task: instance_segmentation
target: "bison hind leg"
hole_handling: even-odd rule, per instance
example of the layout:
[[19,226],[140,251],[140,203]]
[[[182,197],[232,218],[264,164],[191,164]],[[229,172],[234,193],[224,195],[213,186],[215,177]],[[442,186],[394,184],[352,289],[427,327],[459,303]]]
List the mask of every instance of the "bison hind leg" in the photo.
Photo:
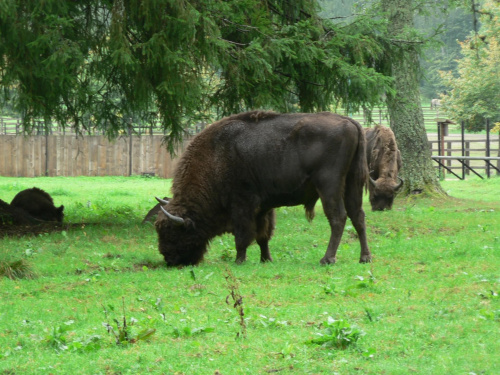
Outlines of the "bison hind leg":
[[360,263],[367,263],[371,262],[372,257],[367,242],[365,215],[364,209],[363,211],[362,206],[362,187],[357,186],[357,189],[352,189],[346,192],[346,198],[345,202],[347,214],[351,221],[358,235],[359,240],[361,249],[360,259]]
[[256,241],[260,248],[261,252],[261,256],[260,261],[263,262],[273,261],[270,253],[269,246],[269,241],[274,233],[275,225],[275,213],[274,209],[273,209],[262,215],[259,215],[256,219],[256,226],[257,230]]

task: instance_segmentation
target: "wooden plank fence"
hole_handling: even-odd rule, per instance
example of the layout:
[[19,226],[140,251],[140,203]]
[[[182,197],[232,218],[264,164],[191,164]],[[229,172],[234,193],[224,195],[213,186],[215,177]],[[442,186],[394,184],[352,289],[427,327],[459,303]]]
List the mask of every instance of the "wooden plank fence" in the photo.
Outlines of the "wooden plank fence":
[[[92,135],[78,136],[64,132],[56,127],[47,135],[39,135],[23,136],[19,134],[21,127],[19,120],[10,118],[6,119],[0,118],[0,175],[25,177],[46,176],[78,176],[133,175],[148,174],[166,178],[172,178],[177,159],[171,158],[163,143],[163,134],[148,128],[148,133],[153,132],[153,135],[141,135],[141,129],[133,129],[133,135],[125,135],[112,141],[101,135]],[[461,134],[448,134],[441,141],[444,146],[440,152],[436,123],[438,112],[426,109],[424,112],[429,141],[433,156],[444,156],[451,157],[441,162],[450,170],[463,175],[470,174],[470,170],[464,166],[452,156],[481,157],[500,157],[500,140],[498,134],[489,136],[474,134],[466,134],[462,145]],[[465,160],[466,166],[486,172],[486,175],[500,174],[483,160]],[[372,114],[384,125],[388,127],[387,119],[381,109]],[[180,156],[190,139],[187,139],[175,153]],[[442,176],[447,173],[446,169],[436,165]],[[496,168],[500,170],[500,161],[490,159],[490,163],[496,163]],[[361,116],[358,120],[363,124],[362,113],[352,117]]]
[[[112,141],[103,136],[48,135],[25,136],[7,135],[0,135],[0,175],[17,177],[56,176],[95,176],[118,175],[123,176],[147,174],[165,178],[171,178],[178,158],[172,158],[163,143],[163,135],[140,136],[134,135],[122,137]],[[182,153],[189,141],[189,138],[177,149],[177,156]]]

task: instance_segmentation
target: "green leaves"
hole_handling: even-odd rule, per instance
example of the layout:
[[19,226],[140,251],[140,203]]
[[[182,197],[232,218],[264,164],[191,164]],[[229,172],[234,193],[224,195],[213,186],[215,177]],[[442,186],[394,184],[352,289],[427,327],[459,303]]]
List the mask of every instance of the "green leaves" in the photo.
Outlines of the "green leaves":
[[319,332],[317,338],[307,341],[307,343],[321,345],[329,348],[340,349],[345,349],[349,347],[356,346],[358,341],[365,333],[351,324],[344,320],[336,320],[329,316],[323,324],[323,331]]
[[132,117],[134,122],[145,122],[161,128],[168,136],[169,147],[181,139],[185,125],[201,119],[210,121],[221,115],[257,108],[270,108],[280,111],[302,111],[324,110],[341,101],[352,110],[379,101],[378,93],[387,89],[389,80],[381,69],[384,49],[381,37],[376,32],[378,21],[367,17],[357,24],[338,26],[317,17],[317,2],[312,0],[292,2],[252,0],[228,2],[169,0],[127,0],[111,2],[85,1],[10,2],[0,20],[0,85],[6,89],[5,99],[23,115],[24,129],[29,132],[41,118],[47,125],[52,121],[83,131],[99,130],[111,137],[116,137],[121,129],[127,129]]
[[443,99],[442,106],[453,119],[467,121],[467,128],[472,131],[482,131],[485,127],[485,120],[489,119],[495,122],[500,120],[500,112],[498,105],[500,98],[500,39],[498,35],[500,24],[498,20],[500,16],[500,5],[493,1],[487,1],[483,6],[482,26],[478,33],[470,35],[469,39],[464,42],[460,43],[463,58],[458,61],[458,74],[454,75],[451,71],[441,73],[442,82],[451,90]]

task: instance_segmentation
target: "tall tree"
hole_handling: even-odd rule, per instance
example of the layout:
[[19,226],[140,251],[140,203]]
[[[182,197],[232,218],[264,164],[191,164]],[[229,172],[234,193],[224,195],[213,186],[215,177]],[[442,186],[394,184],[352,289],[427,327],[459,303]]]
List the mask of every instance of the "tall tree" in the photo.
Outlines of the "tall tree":
[[402,174],[405,181],[403,193],[408,194],[444,195],[432,164],[431,154],[428,144],[420,98],[419,79],[420,74],[419,67],[419,50],[421,42],[414,34],[414,10],[416,5],[414,0],[381,0],[381,5],[386,13],[388,35],[392,38],[392,55],[391,74],[394,79],[393,87],[396,91],[387,96],[387,105],[390,118],[390,125],[394,132],[402,154],[403,166]]

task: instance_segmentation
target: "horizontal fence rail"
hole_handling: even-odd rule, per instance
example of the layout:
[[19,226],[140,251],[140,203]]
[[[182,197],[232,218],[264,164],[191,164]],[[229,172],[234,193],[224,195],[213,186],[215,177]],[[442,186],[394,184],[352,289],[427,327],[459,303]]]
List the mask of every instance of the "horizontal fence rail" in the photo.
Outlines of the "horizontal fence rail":
[[[13,117],[0,117],[0,134],[11,134],[22,135],[22,123],[21,119]],[[132,119],[130,120],[132,133],[136,135],[165,135],[158,122],[151,124],[144,124],[142,125],[135,123]],[[427,131],[435,131],[436,127],[436,119],[443,116],[443,112],[439,108],[432,108],[429,106],[423,106],[424,123]],[[389,116],[385,107],[375,107],[371,112],[372,122],[380,125],[389,126]],[[369,126],[367,112],[346,113],[345,111],[339,109],[338,113],[351,117],[365,126]],[[55,123],[48,126],[48,131],[50,135],[69,135],[74,134],[69,128],[65,129]],[[40,135],[45,134],[45,124],[40,120],[38,124],[33,131],[32,135]],[[188,132],[192,135],[202,130],[206,125],[206,123],[199,123],[191,127]],[[93,129],[84,133],[83,135],[104,135],[97,129]]]
[[[497,170],[497,174],[500,174],[500,157],[480,157],[440,156],[432,156],[432,159],[438,163],[442,167],[449,172],[458,178],[462,180],[465,178],[465,171],[469,171],[473,173],[482,179],[484,179],[483,176],[476,172],[477,167],[472,168],[468,162],[472,160],[479,160],[485,162],[486,166],[485,166],[487,177],[490,177],[490,168]],[[455,160],[462,164],[462,176],[457,175],[451,168],[441,162],[444,160]],[[490,162],[495,160],[499,164],[499,168],[498,168]]]
[[465,134],[465,122],[458,125],[454,123],[454,128],[459,130],[461,134],[451,134],[448,130],[449,125],[446,120],[440,120],[437,124],[437,134],[429,135],[429,143],[432,153],[433,160],[437,163],[436,167],[441,178],[445,178],[448,173],[460,179],[466,179],[464,178],[472,173],[483,179],[482,173],[489,177],[493,174],[500,175],[500,139],[499,134],[490,134],[490,124],[488,120],[485,123],[485,134]]

